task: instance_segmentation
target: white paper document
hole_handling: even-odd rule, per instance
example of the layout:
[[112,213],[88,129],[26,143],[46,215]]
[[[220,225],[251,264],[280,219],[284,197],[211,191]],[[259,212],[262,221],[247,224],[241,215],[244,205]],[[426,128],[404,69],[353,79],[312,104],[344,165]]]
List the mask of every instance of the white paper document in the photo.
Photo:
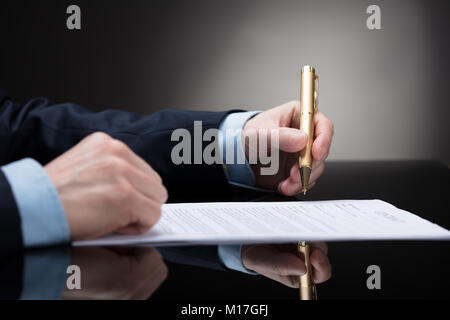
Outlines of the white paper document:
[[136,244],[169,245],[242,243],[272,243],[295,242],[300,240],[313,241],[391,240],[450,240],[450,231],[381,200],[340,200],[336,201],[316,201],[312,202],[300,201],[278,202],[184,203],[163,205],[161,219],[152,229],[141,235],[110,235],[99,239],[76,242],[75,245],[129,245]]

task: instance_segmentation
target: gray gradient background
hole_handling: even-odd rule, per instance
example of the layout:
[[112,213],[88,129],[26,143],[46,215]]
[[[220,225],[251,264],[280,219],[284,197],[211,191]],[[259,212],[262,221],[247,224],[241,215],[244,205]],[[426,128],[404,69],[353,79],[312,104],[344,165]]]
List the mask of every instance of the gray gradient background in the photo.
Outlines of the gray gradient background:
[[[265,109],[299,97],[299,68],[304,64],[314,65],[320,77],[319,107],[335,124],[335,135],[330,159],[341,160],[404,159],[437,159],[450,163],[448,80],[450,70],[450,1],[401,0],[381,1],[332,0],[288,1],[237,0],[141,1],[8,1],[1,2],[0,21],[1,50],[0,55],[0,83],[16,100],[24,101],[35,96],[46,96],[55,101],[72,101],[93,109],[119,108],[142,113],[150,113],[162,108],[177,108],[201,110],[223,110],[237,107],[252,110]],[[82,9],[82,31],[66,30],[66,6],[77,3]],[[382,30],[374,31],[366,29],[366,7],[377,3],[381,8]]]

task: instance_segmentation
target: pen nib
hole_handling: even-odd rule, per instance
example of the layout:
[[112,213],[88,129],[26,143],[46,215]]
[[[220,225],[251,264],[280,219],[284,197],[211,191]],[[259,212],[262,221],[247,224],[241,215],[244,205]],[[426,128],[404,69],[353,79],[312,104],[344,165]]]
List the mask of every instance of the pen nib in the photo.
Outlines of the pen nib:
[[311,170],[310,168],[305,166],[306,167],[301,167],[299,168],[302,185],[302,190],[304,195],[306,195],[306,192],[308,188],[310,175],[311,174]]

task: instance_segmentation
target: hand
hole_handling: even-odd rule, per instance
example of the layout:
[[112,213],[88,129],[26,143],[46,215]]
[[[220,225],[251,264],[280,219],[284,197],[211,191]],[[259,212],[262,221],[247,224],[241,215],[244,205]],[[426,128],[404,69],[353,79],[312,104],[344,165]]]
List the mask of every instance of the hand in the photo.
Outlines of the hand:
[[168,195],[160,177],[146,162],[136,155],[123,143],[110,137],[103,133],[94,133],[83,140],[78,144],[45,166],[46,171],[55,186],[61,200],[68,222],[72,240],[80,240],[99,237],[112,232],[117,232],[127,234],[135,234],[144,232],[154,225],[159,219],[161,214],[161,206],[167,199]]
[[[279,144],[279,168],[275,175],[260,175],[261,163],[250,164],[255,176],[255,185],[262,188],[271,189],[277,189],[281,193],[288,196],[292,196],[301,192],[302,187],[298,165],[299,153],[306,145],[307,141],[307,135],[303,132],[299,130],[299,101],[292,101],[259,114],[251,119],[244,125],[243,136],[245,140],[245,150],[248,160],[250,151],[247,137],[262,130],[265,131],[274,129],[278,130]],[[324,162],[329,153],[333,134],[333,124],[321,112],[317,112],[314,117],[315,135],[312,150],[313,161],[309,187],[312,187],[317,179],[322,173],[324,169]],[[270,140],[267,145],[270,151]]]
[[75,247],[72,251],[72,256],[71,263],[80,267],[81,273],[81,290],[68,290],[66,286],[61,299],[100,299],[104,300],[119,299],[146,299],[160,286],[167,276],[168,270],[159,252],[152,247],[120,248],[84,247]]
[[[247,269],[252,270],[266,277],[293,288],[299,288],[299,276],[304,274],[306,270],[304,262],[299,256],[297,252],[297,244],[262,244],[260,245],[243,245],[241,253],[243,264]],[[327,280],[331,277],[331,265],[328,258],[328,249],[326,243],[309,243],[312,247],[310,257],[313,270],[313,281],[316,283],[321,283]]]

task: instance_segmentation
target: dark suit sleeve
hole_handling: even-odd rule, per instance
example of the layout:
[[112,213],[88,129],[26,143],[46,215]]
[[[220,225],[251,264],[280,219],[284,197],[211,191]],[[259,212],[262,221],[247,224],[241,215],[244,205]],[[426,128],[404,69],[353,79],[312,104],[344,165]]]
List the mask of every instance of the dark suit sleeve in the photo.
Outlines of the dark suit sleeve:
[[17,254],[13,255],[10,255],[6,257],[0,257],[0,300],[15,300],[20,299],[23,287],[24,263],[24,256],[21,254]]
[[227,271],[228,269],[222,262],[219,257],[217,253],[217,246],[208,246],[191,246],[169,247],[161,247],[157,249],[162,255],[165,260],[171,262],[179,264],[196,266],[206,268],[218,270],[223,271]]
[[0,170],[0,245],[0,259],[21,249],[23,245],[21,227],[21,221],[13,194],[8,182],[2,170]]
[[[170,194],[185,194],[216,192],[227,187],[226,179],[221,165],[174,165],[171,159],[171,149],[179,142],[171,140],[171,133],[178,128],[186,128],[193,135],[193,129],[194,121],[202,121],[203,131],[212,128],[218,128],[221,122],[229,112],[202,112],[175,110],[163,110],[150,115],[142,115],[116,110],[109,110],[95,113],[75,104],[69,103],[53,104],[45,98],[38,98],[31,100],[24,104],[15,103],[0,91],[0,152],[2,164],[28,157],[34,158],[42,164],[47,163],[76,144],[82,139],[93,132],[101,131],[124,142],[136,153],[146,160],[161,176]],[[209,142],[202,142],[204,148]]]

